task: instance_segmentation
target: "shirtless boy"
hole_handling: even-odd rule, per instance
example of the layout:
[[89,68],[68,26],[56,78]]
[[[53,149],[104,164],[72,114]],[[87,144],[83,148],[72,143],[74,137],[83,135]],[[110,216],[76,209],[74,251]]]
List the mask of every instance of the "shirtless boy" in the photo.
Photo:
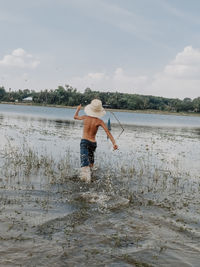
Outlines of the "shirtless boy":
[[113,145],[113,149],[115,150],[118,148],[112,135],[105,124],[100,118],[106,114],[105,110],[103,109],[101,100],[95,99],[93,100],[92,100],[90,104],[86,106],[84,110],[87,115],[80,116],[78,115],[81,108],[81,105],[78,106],[74,116],[74,119],[81,120],[83,120],[84,127],[83,129],[83,133],[80,145],[81,170],[81,180],[88,182],[92,181],[91,180],[91,177],[90,168],[92,168],[94,164],[94,153],[96,149],[97,145],[96,140],[96,136],[98,129],[100,125],[105,131],[107,135],[110,139]]

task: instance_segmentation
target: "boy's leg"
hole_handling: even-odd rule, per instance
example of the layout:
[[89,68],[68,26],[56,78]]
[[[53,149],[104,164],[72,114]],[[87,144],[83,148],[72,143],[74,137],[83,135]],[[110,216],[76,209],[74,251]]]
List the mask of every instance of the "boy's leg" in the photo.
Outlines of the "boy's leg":
[[91,176],[89,164],[90,164],[89,159],[89,154],[87,140],[81,140],[80,148],[80,152],[81,168],[81,177],[80,177],[82,181],[89,182],[91,181]]
[[89,159],[89,164],[90,168],[93,168],[94,164],[94,153],[96,149],[96,145],[93,144],[93,145],[89,147],[88,151],[89,155],[88,153]]
[[84,166],[86,167],[81,167],[81,171],[80,176],[81,181],[83,181],[89,183],[91,182],[91,174],[90,167],[88,166]]
[[86,140],[81,140],[80,147],[80,155],[81,167],[89,166],[89,153],[87,144]]

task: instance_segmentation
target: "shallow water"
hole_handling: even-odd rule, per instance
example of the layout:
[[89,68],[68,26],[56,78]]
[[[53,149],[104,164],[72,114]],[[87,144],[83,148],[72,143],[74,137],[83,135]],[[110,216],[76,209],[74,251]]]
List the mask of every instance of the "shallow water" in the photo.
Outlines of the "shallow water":
[[[12,112],[1,110],[0,115],[1,130],[0,135],[0,199],[1,203],[0,214],[0,266],[199,266],[200,258],[200,163],[200,129],[191,117],[186,117],[189,123],[174,126],[170,121],[165,122],[165,126],[158,124],[152,127],[147,119],[145,125],[139,115],[136,120],[140,123],[131,123],[129,119],[119,118],[126,131],[117,140],[119,151],[112,151],[111,146],[103,131],[99,131],[97,138],[98,146],[96,156],[97,170],[93,172],[93,181],[89,186],[78,179],[79,167],[79,145],[82,128],[82,124],[71,120],[73,112],[64,109],[67,118],[57,116],[60,109],[51,109],[51,113],[41,114],[41,108],[33,107],[35,111],[31,113],[30,107],[19,107],[24,110],[14,110],[11,106]],[[115,138],[121,130],[117,124],[112,125],[112,132]]]

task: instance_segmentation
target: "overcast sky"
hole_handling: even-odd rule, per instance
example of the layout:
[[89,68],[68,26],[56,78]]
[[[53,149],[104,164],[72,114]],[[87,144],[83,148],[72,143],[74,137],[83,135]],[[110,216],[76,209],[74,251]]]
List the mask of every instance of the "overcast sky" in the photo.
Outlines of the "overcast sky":
[[81,91],[88,87],[94,90],[107,91],[113,91],[170,97],[177,97],[181,99],[185,97],[194,98],[200,96],[200,0],[194,0],[53,0],[36,0],[32,1],[22,0],[0,0],[0,31],[1,35],[0,50],[0,85],[4,86],[7,91],[10,87],[14,90],[29,88],[34,90],[55,89],[59,85],[69,84]]

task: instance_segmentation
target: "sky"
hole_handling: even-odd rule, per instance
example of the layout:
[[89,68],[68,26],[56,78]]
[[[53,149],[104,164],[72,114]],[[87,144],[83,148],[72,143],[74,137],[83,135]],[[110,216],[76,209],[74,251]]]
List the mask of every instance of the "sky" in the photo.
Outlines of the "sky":
[[28,89],[38,91],[48,89],[55,89],[59,86],[70,85],[82,93],[88,87],[94,90],[158,96],[183,99],[188,96],[193,99],[200,96],[200,0],[194,0],[65,0],[36,0],[32,1],[22,0],[0,0],[0,32],[1,36],[0,49],[0,86],[4,86],[6,90]]

